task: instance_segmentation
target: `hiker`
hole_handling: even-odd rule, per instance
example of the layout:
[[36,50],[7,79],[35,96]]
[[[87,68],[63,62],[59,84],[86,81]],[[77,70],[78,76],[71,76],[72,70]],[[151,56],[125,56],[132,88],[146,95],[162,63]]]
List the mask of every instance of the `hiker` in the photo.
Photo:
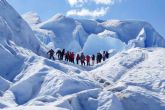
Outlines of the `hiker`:
[[99,63],[101,63],[103,57],[101,53],[99,53]]
[[65,49],[63,49],[61,53],[60,59],[63,60],[65,53]]
[[106,52],[104,50],[102,57],[103,57],[103,61],[107,60],[106,59]]
[[87,66],[90,66],[90,56],[88,55],[86,56]]
[[59,50],[56,52],[56,56],[57,54],[59,61],[61,58],[61,50]]
[[81,61],[81,65],[84,65],[85,67],[85,57],[83,53],[81,53],[80,59]]
[[97,59],[96,57],[97,63],[98,65],[99,62],[99,58],[100,56],[98,52],[97,55]]
[[95,55],[93,53],[92,58],[92,65],[94,65],[95,61]]
[[71,52],[70,56],[71,58],[71,62],[74,63],[74,52]]
[[50,50],[46,53],[49,54],[49,59],[53,58],[53,60],[55,60],[54,56],[54,52],[55,53],[53,49]]
[[68,63],[69,59],[69,52],[68,50],[65,54],[65,61],[67,61]]
[[69,52],[69,62],[72,62],[72,59],[71,54],[73,53]]
[[97,64],[100,63],[101,63],[103,57],[101,53],[99,53],[101,52],[97,53]]
[[77,64],[79,64],[80,56],[81,55],[77,54],[76,59]]
[[107,59],[109,58],[109,54],[107,50],[105,55]]

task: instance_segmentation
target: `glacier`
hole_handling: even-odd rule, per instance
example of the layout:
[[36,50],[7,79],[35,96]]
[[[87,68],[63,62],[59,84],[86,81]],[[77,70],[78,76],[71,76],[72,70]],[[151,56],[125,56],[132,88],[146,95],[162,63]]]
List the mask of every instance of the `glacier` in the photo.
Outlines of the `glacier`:
[[[8,4],[6,0],[0,0],[0,85],[0,110],[45,110],[49,109],[58,110],[165,110],[165,55],[165,40],[149,23],[141,21],[128,21],[110,20],[106,21],[90,20],[80,20],[66,17],[63,15],[57,15],[46,21],[42,21],[36,13],[32,12],[20,16],[10,4]],[[78,52],[83,52],[87,54],[95,54],[96,52],[106,50],[110,52],[110,58],[100,64],[89,67],[77,65],[62,61],[57,60],[53,61],[48,59],[46,53],[51,48],[65,48],[68,50]],[[29,17],[32,18],[30,23]]]
[[[40,42],[44,42],[44,44],[49,40],[52,45],[53,43],[55,48],[64,48],[67,50],[71,51],[78,52],[82,51],[85,47],[85,43],[87,46],[87,42],[92,42],[90,41],[92,40],[88,41],[89,37],[93,34],[99,36],[105,36],[109,39],[108,37],[116,38],[121,41],[127,45],[124,49],[127,48],[142,47],[146,48],[151,47],[165,47],[165,41],[163,37],[152,27],[152,25],[144,21],[128,20],[123,21],[119,20],[110,20],[99,22],[98,20],[94,20],[76,19],[64,16],[65,15],[57,14],[51,18],[46,21],[44,21],[35,25],[35,26],[29,23],[30,26],[34,28],[35,27],[34,32],[36,33],[38,32],[37,36],[40,38],[42,35],[42,39],[44,34],[39,34],[41,33],[40,29],[50,31],[55,34],[53,35],[52,33],[49,37],[45,34],[45,38],[40,40],[42,41]],[[30,11],[22,16],[32,16],[33,14],[33,20],[35,17],[36,21],[34,22],[37,22],[38,15],[35,14],[37,13],[31,14],[29,15]],[[108,47],[104,50],[110,50],[111,48],[116,46],[115,43],[110,42],[114,45],[112,46],[106,46]],[[145,37],[142,41],[142,37],[139,36],[143,33],[141,32],[144,31]],[[29,22],[32,22],[30,18],[26,17],[25,21]],[[90,50],[94,52],[95,53],[99,52],[97,50],[95,51],[92,49]],[[55,39],[51,40],[51,41],[48,39],[53,38],[56,36]],[[54,46],[47,46],[49,48]],[[47,42],[46,45],[48,45]],[[92,39],[95,40],[97,39]]]

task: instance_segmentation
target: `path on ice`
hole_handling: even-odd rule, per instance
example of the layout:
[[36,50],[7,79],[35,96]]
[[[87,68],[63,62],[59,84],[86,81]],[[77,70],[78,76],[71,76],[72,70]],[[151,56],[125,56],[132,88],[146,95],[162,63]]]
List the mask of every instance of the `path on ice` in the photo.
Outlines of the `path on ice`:
[[163,93],[164,95],[165,91],[165,80],[164,75],[165,67],[164,50],[158,49],[152,50],[154,49],[148,49],[148,51],[144,50],[145,53],[147,53],[147,56],[144,61],[137,65],[133,68],[126,72],[126,73],[123,77],[118,80],[118,82],[123,83],[124,83],[128,86],[136,86],[147,89],[148,90],[154,92]]
[[[148,54],[144,52],[140,51],[142,53],[135,55],[133,54],[129,56],[125,56],[127,57],[125,58],[124,59],[121,63],[120,61],[120,64],[127,68],[124,72],[123,70],[123,73],[118,75],[114,80],[115,84],[116,83],[128,73],[126,72],[128,72],[134,69],[135,68],[137,68],[135,67],[141,64],[146,60],[147,60]],[[131,61],[133,58],[134,60],[135,61]],[[137,59],[134,59],[135,57]]]
[[116,55],[112,57],[107,61],[100,65],[95,68],[87,73],[84,72],[83,74],[87,75],[93,79],[101,83],[106,86],[114,84],[124,76],[128,71],[132,69],[136,66],[140,64],[145,60],[147,59],[147,53],[141,50],[142,49],[137,49],[135,50],[131,50],[127,52],[121,52]]

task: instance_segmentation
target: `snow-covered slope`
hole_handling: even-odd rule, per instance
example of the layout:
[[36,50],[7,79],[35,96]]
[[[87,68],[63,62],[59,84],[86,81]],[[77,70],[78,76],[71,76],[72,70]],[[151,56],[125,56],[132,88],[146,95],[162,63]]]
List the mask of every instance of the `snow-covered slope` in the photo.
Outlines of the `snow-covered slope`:
[[118,99],[119,98],[123,105],[124,110],[161,110],[165,109],[165,99],[164,95],[165,91],[164,80],[165,80],[164,76],[165,66],[165,56],[164,58],[165,49],[163,48],[141,49],[136,48],[138,49],[133,49],[123,52],[119,53],[110,59],[102,66],[96,69],[91,71],[87,74],[85,74],[85,76],[87,75],[97,81],[107,89],[117,95]]
[[24,65],[24,69],[14,78],[13,83],[10,87],[4,90],[0,99],[0,108],[13,107],[10,109],[22,109],[18,106],[23,104],[23,108],[36,107],[41,106],[60,107],[69,110],[134,110],[162,110],[165,108],[164,85],[164,81],[165,57],[163,56],[165,52],[165,48],[158,48],[144,49],[137,48],[119,53],[108,60],[97,68],[94,68],[90,71],[75,65],[69,65],[62,62],[57,61],[53,62],[41,57],[34,56],[27,60]]
[[52,106],[29,106],[27,107],[16,107],[4,109],[2,110],[49,110],[47,109],[56,110],[69,110],[67,109],[59,108]]

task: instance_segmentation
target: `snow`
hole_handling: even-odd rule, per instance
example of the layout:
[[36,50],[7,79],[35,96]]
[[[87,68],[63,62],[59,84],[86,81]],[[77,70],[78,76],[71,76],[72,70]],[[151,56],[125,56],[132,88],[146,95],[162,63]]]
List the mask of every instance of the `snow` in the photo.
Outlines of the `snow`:
[[69,110],[67,109],[59,108],[52,106],[31,106],[25,107],[21,106],[23,107],[16,107],[3,109],[1,110],[49,110],[47,109],[56,110]]
[[[29,66],[22,70],[19,75],[15,77],[14,82],[15,82],[8,90],[12,92],[16,100],[16,103],[20,104],[24,104],[25,103],[31,99],[37,97],[48,95],[54,96],[55,97],[60,96],[64,96],[70,94],[76,93],[83,90],[95,88],[99,86],[84,78],[73,74],[72,73],[76,72],[80,72],[78,68],[66,66],[63,64],[57,63],[55,64],[54,62],[48,61],[44,59],[42,60],[34,57],[25,62],[29,64]],[[27,90],[29,91],[24,91]]]
[[108,110],[113,110],[117,108],[119,109],[117,110],[123,110],[122,107],[121,103],[120,102],[116,96],[112,93],[108,91],[103,91],[100,89],[93,89],[89,90],[86,90],[79,93],[64,97],[58,101],[54,103],[50,104],[53,105],[55,105],[59,107],[63,107],[68,109],[70,110],[74,109],[72,110],[97,110],[95,109],[100,110],[105,110],[110,109]]
[[165,49],[163,48],[154,48],[150,49],[132,49],[125,52],[120,53],[111,58],[109,61],[102,66],[96,69],[91,71],[89,77],[93,78],[99,82],[105,84],[101,84],[109,90],[114,92],[118,97],[120,99],[125,110],[140,110],[138,109],[145,110],[147,109],[152,110],[163,110],[165,106],[164,89],[164,76],[163,78],[165,65],[164,61],[165,57],[162,55],[165,53]]
[[[123,91],[122,94],[119,94],[120,98],[121,96],[121,101],[123,104],[123,108],[126,110],[139,110],[139,109],[143,110],[147,109],[152,110],[163,110],[165,107],[164,101],[165,103],[165,101],[163,97],[164,97],[164,96],[160,94],[156,94],[153,92],[140,88],[136,86],[135,87],[131,86],[132,87],[128,87],[127,90]],[[139,105],[141,106],[136,106]]]
[[[137,110],[139,109],[144,110],[148,109],[152,110],[163,109],[165,104],[164,91],[164,71],[165,66],[164,62],[165,58],[163,56],[165,49],[161,48],[144,49],[137,48],[126,51],[120,52],[98,67],[94,68],[90,71],[85,70],[77,66],[68,65],[58,61],[53,62],[46,59],[35,56],[29,59],[25,64],[28,64],[13,81],[15,83],[9,87],[2,97],[0,97],[0,105],[3,105],[2,108],[6,107],[13,107],[17,105],[24,104],[24,108],[32,106],[36,107],[39,106],[43,106],[47,105],[62,108],[69,110],[108,110],[106,109],[112,110],[116,109],[121,110]],[[132,105],[138,105],[136,106],[129,106]],[[18,109],[21,107],[17,107]]]
[[[165,51],[163,50],[165,49],[155,49],[154,51],[151,49],[149,54],[146,55],[146,60],[142,62],[143,63],[139,65],[132,69],[131,71],[127,72],[127,75],[120,80],[124,81],[127,84],[134,85],[138,85],[142,87],[150,90],[155,92],[164,93],[165,91],[164,84],[164,80],[163,76],[165,68],[164,57],[163,55]],[[138,74],[138,76],[135,80],[135,75],[136,77]],[[143,74],[139,74],[142,72],[143,72]],[[146,68],[148,69],[145,69]],[[133,73],[135,74],[132,74]],[[125,80],[126,79],[128,80]]]
[[[45,110],[49,109],[56,110],[164,110],[165,108],[165,59],[164,55],[165,51],[164,45],[165,45],[164,39],[154,30],[152,26],[145,22],[131,21],[120,21],[118,20],[98,22],[94,20],[78,20],[60,15],[58,15],[42,23],[31,25],[32,30],[28,25],[8,3],[4,0],[0,0],[0,82],[0,109],[5,110]],[[110,58],[100,64],[89,67],[72,64],[67,62],[58,60],[52,61],[44,57],[45,47],[50,48],[67,47],[68,50],[77,51],[83,51],[87,54],[93,54],[100,51],[106,50],[110,52]],[[37,14],[30,14],[35,18]]]
[[105,37],[107,36],[115,38],[117,38],[117,34],[115,32],[107,30],[105,30],[97,35]]

